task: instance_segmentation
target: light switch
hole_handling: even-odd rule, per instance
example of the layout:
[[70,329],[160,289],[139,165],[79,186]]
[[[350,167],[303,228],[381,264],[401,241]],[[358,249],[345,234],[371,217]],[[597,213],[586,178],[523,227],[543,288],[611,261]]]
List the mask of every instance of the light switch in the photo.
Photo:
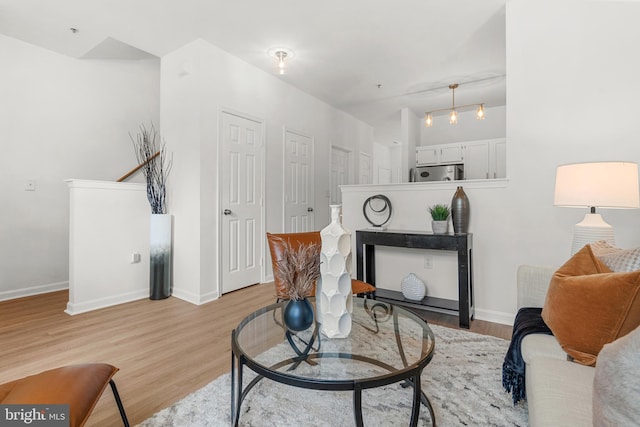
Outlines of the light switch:
[[131,258],[131,264],[139,263],[141,261],[141,257],[140,253],[135,252],[137,253],[132,253]]
[[27,191],[35,191],[36,189],[36,180],[32,179],[26,181],[24,190]]

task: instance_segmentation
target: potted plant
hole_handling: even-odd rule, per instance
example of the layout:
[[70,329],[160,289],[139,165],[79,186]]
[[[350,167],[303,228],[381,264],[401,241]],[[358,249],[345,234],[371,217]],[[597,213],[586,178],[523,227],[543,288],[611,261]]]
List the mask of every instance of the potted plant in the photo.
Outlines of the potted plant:
[[431,215],[432,219],[432,229],[434,234],[446,234],[448,230],[448,220],[450,216],[450,209],[448,205],[442,204],[436,204],[429,207],[429,211]]
[[316,244],[301,244],[295,250],[287,240],[284,246],[283,256],[278,262],[274,274],[283,284],[290,299],[286,304],[283,314],[284,323],[291,331],[303,331],[312,325],[314,317],[313,309],[307,297],[313,295],[316,282],[320,276],[320,246]]
[[172,164],[172,159],[167,159],[165,143],[158,141],[159,137],[152,123],[149,129],[142,124],[135,138],[130,134],[136,157],[147,183],[147,197],[151,208],[150,231],[150,299],[156,300],[168,298],[171,293],[172,219],[167,213],[166,198],[166,185]]

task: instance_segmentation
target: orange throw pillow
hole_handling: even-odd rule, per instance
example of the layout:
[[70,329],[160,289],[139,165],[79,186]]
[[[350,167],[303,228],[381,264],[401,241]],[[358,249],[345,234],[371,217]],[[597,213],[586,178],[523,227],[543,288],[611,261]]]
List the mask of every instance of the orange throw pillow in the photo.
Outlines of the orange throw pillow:
[[551,280],[542,312],[542,317],[562,347],[576,362],[587,365],[595,365],[598,354],[604,345],[628,333],[640,325],[640,271],[613,273],[593,253],[590,246],[586,245],[555,272]]

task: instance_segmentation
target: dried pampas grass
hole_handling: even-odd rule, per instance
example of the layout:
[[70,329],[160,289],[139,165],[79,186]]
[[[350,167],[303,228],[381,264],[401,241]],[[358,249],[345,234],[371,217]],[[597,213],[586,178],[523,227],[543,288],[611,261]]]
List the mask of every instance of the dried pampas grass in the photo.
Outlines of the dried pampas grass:
[[314,243],[308,244],[301,244],[297,249],[293,249],[288,241],[281,238],[277,238],[282,241],[285,248],[282,259],[277,262],[278,267],[274,272],[275,277],[282,282],[291,300],[301,300],[312,295],[316,281],[320,276],[320,246]]

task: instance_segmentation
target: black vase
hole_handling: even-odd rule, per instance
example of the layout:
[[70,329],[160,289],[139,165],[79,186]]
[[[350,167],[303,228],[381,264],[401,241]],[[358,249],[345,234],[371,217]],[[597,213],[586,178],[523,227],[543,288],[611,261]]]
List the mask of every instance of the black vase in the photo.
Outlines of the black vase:
[[308,329],[313,324],[314,316],[313,308],[310,302],[306,298],[302,300],[291,300],[285,305],[283,316],[284,322],[289,330],[299,332]]
[[451,203],[451,215],[455,234],[463,234],[468,233],[469,225],[470,211],[469,200],[462,186],[458,186]]

